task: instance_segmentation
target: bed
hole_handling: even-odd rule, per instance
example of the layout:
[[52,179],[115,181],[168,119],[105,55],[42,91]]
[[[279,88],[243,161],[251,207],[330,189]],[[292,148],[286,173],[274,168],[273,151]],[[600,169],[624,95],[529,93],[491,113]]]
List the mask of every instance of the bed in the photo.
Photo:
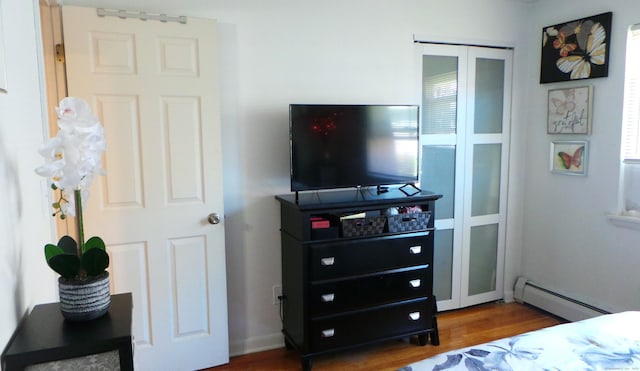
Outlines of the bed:
[[572,370],[640,370],[640,311],[630,311],[613,314],[609,314],[577,322],[563,324],[519,335],[469,347],[446,352],[403,367],[398,371],[467,370]]

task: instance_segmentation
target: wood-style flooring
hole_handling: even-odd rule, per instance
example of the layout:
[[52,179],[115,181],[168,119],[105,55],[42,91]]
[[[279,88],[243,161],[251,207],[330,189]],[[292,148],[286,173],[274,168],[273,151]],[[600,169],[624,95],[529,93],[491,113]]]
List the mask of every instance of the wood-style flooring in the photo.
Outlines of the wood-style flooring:
[[[438,314],[440,345],[436,346],[429,344],[423,347],[416,344],[417,339],[396,340],[344,352],[317,357],[312,360],[312,371],[338,371],[369,370],[376,371],[395,370],[406,365],[442,352],[486,342],[558,324],[564,321],[539,310],[517,303],[491,303]],[[255,370],[302,370],[299,355],[293,350],[289,351],[284,348],[277,349],[240,356],[232,357],[229,364],[208,369],[208,371]]]

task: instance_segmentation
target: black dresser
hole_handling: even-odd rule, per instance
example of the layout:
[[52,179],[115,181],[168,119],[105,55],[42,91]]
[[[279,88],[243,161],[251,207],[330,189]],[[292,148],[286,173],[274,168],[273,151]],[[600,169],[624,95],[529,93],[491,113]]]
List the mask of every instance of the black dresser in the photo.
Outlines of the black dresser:
[[417,335],[419,345],[426,345],[429,339],[434,346],[439,344],[436,315],[436,300],[433,295],[433,254],[435,201],[442,196],[424,191],[410,195],[396,189],[379,195],[375,190],[352,190],[281,195],[276,197],[281,207],[282,273],[282,304],[283,331],[287,348],[295,348],[301,355],[303,370],[311,370],[311,359],[316,356],[372,343]]

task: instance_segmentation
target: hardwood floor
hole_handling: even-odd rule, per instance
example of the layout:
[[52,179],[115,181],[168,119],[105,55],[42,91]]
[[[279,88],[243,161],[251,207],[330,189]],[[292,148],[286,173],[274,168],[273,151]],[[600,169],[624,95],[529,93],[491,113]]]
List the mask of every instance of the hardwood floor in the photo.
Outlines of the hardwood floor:
[[[528,306],[516,303],[492,303],[438,314],[440,345],[417,346],[415,338],[387,342],[353,350],[319,357],[313,359],[312,371],[361,370],[373,370],[377,371],[394,370],[416,361],[447,351],[543,328],[565,322],[557,318]],[[231,358],[230,364],[208,369],[208,371],[255,370],[301,370],[299,355],[294,351],[288,351],[284,348],[271,350]]]

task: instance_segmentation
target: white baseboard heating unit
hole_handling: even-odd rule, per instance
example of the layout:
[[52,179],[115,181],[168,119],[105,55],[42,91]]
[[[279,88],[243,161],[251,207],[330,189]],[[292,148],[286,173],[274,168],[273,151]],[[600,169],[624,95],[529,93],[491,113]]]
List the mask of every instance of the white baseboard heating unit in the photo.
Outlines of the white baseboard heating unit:
[[546,311],[569,321],[577,321],[610,313],[604,310],[547,289],[531,281],[524,277],[518,277],[514,289],[514,297],[517,302],[528,304]]

